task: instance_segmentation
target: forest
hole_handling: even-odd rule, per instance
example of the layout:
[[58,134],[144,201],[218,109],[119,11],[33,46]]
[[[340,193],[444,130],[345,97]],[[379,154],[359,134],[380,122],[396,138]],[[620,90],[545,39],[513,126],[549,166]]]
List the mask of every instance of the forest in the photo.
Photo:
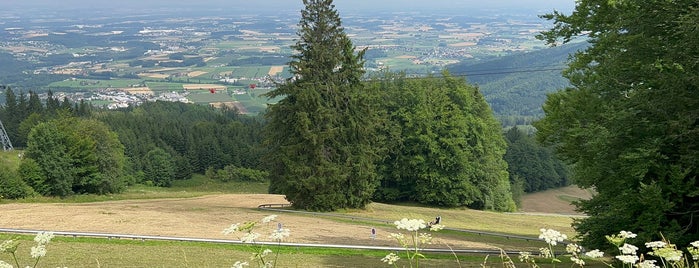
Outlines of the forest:
[[500,122],[506,127],[510,127],[518,125],[528,125],[544,116],[542,106],[547,94],[552,93],[569,85],[568,80],[561,75],[571,55],[588,47],[590,43],[578,41],[577,42],[525,53],[517,53],[475,63],[465,62],[446,66],[451,73],[462,75],[467,78],[468,82],[478,86],[483,93]]
[[[153,102],[118,110],[107,110],[84,103],[72,103],[52,96],[42,101],[36,92],[17,92],[7,87],[4,97],[7,101],[0,108],[0,117],[15,148],[25,148],[19,173],[2,172],[0,194],[5,198],[20,198],[35,194],[62,196],[87,193],[102,194],[121,191],[129,185],[143,184],[167,187],[174,180],[186,180],[194,173],[203,174],[220,181],[269,181],[269,173],[263,159],[267,150],[263,143],[267,121],[263,116],[242,115],[232,109],[222,109],[201,105],[172,102]],[[446,116],[427,109],[445,101],[425,95],[428,91],[435,95],[446,82],[442,78],[410,79],[393,74],[400,82],[390,85],[380,81],[368,83],[368,87],[382,88],[383,100],[393,99],[376,113],[391,114],[392,119],[386,118],[385,135],[398,135],[397,131],[403,128],[404,143],[420,143],[419,131],[440,126],[429,126],[430,121],[417,119],[418,112],[428,112],[435,116]],[[532,171],[526,167],[560,167],[562,163],[550,155],[550,151],[537,145],[530,133],[513,128],[504,136],[500,133],[472,133],[472,140],[487,135],[500,136],[507,145],[506,160],[513,191],[532,192],[568,184],[568,174],[545,168]],[[400,163],[408,157],[428,159],[438,157],[422,148],[395,143],[403,139],[384,137],[383,151],[390,152],[379,164],[382,178],[372,199],[385,202],[416,201],[439,206],[457,206],[466,204],[467,199],[451,201],[446,198],[429,198],[418,194],[417,182],[404,181],[412,171],[398,167],[409,164],[421,169],[429,169],[434,163]],[[407,127],[404,123],[408,116],[424,125]],[[455,160],[454,164],[467,165],[469,159]],[[440,189],[442,196],[450,193],[451,189]],[[410,107],[407,103],[424,103],[418,107]],[[408,100],[402,92],[413,92]],[[445,147],[443,153],[456,150]],[[456,84],[469,88],[463,81]],[[434,142],[439,142],[439,136],[433,136]],[[469,204],[483,208],[483,204]],[[57,165],[65,168],[56,170]],[[452,174],[445,173],[444,179]]]

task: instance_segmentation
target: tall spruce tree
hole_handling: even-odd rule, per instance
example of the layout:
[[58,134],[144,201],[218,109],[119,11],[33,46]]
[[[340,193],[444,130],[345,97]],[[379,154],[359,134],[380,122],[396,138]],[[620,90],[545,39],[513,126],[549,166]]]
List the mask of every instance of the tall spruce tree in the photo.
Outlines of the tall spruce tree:
[[342,208],[360,208],[369,203],[377,182],[374,164],[376,155],[372,144],[374,116],[363,85],[360,80],[363,74],[363,51],[355,52],[355,48],[342,27],[340,18],[332,0],[304,0],[305,9],[301,11],[298,34],[299,40],[291,47],[296,51],[289,64],[293,77],[269,93],[268,98],[284,96],[280,102],[271,105],[266,115],[269,121],[266,127],[267,134],[265,143],[269,151],[266,158],[269,168],[271,181],[270,192],[283,194],[296,207],[311,210],[327,211]]
[[543,16],[554,21],[554,27],[541,36],[549,42],[566,41],[585,33],[593,45],[585,51],[577,54],[566,73],[573,87],[549,96],[544,106],[546,117],[535,124],[540,138],[555,145],[558,152],[573,164],[576,183],[584,187],[592,187],[598,192],[592,199],[579,202],[578,209],[591,217],[576,220],[574,226],[582,238],[584,245],[594,247],[609,247],[604,236],[624,230],[638,233],[637,241],[652,241],[665,238],[682,248],[687,243],[699,239],[699,180],[699,93],[699,2],[695,0],[662,1],[654,0],[582,0],[576,2],[576,10],[570,15],[555,13]]

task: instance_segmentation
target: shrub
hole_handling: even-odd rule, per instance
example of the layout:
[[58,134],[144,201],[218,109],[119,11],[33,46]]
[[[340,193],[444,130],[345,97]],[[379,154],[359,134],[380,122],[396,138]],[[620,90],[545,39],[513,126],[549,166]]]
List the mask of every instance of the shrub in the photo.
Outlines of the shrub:
[[[7,199],[18,199],[28,197],[34,193],[33,189],[24,181],[21,178],[15,171],[10,170],[6,171],[0,172],[0,199],[6,198]],[[1,168],[7,170],[7,169],[3,167]]]

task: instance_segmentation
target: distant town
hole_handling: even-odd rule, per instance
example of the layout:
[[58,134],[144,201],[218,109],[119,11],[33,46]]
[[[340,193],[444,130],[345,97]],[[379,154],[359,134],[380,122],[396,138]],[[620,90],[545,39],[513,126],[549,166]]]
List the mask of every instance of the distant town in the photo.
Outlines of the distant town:
[[[251,113],[261,112],[270,100],[260,96],[289,76],[287,64],[293,52],[290,47],[295,42],[298,15],[292,15],[202,16],[183,17],[165,13],[150,17],[125,18],[105,16],[90,19],[63,17],[53,14],[42,19],[14,17],[0,13],[0,54],[14,62],[14,70],[0,70],[0,83],[25,91],[53,91],[55,96],[77,102],[84,100],[98,106],[118,108],[156,100],[231,105]],[[399,71],[411,75],[424,75],[439,72],[450,64],[462,62],[477,62],[517,52],[541,49],[544,45],[534,37],[547,26],[544,21],[531,14],[475,17],[448,15],[411,15],[378,13],[346,16],[343,21],[345,29],[358,49],[367,49],[365,68],[369,74],[382,70]]]

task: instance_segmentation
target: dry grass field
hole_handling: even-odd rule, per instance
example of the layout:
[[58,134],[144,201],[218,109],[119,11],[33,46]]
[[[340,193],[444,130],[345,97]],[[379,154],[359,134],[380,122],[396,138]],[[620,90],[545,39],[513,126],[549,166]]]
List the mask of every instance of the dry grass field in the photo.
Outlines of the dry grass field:
[[199,71],[192,71],[187,74],[188,77],[195,77],[203,75],[208,73],[209,72]]
[[569,186],[525,195],[522,199],[522,205],[521,212],[540,213],[549,213],[571,215],[580,215],[580,213],[575,211],[571,201],[582,199],[588,199],[592,197],[591,191],[574,186]]
[[[3,217],[0,217],[0,227],[41,230],[95,232],[122,234],[227,239],[239,239],[234,236],[224,236],[221,231],[231,224],[258,220],[270,214],[278,214],[278,222],[290,229],[292,234],[287,242],[390,246],[395,246],[395,241],[388,237],[389,233],[398,231],[391,225],[358,219],[353,220],[322,217],[300,213],[270,212],[257,209],[257,205],[287,203],[283,196],[264,194],[213,194],[199,197],[112,201],[84,203],[16,203],[0,204]],[[439,215],[447,227],[524,235],[537,237],[539,228],[552,228],[569,234],[573,232],[570,226],[571,218],[536,214],[511,214],[463,209],[445,209],[372,203],[364,210],[341,211],[341,215],[385,220],[389,222],[403,218],[415,218],[429,220]],[[475,242],[456,236],[439,236],[435,242],[435,247],[448,245],[454,248],[476,248],[491,249],[495,246],[482,242]],[[527,198],[524,203],[526,212],[548,212],[539,203],[555,204],[542,195],[536,198]],[[558,190],[557,194],[582,195],[584,191],[566,188]],[[547,208],[566,213],[571,212],[563,209],[565,203],[561,198],[561,204]],[[371,228],[377,229],[377,239],[370,239]]]
[[[396,247],[398,243],[387,235],[399,231],[390,223],[401,218],[433,219],[437,215],[442,217],[442,223],[449,228],[476,230],[537,237],[540,228],[553,228],[569,235],[575,234],[570,227],[571,217],[547,214],[557,211],[567,214],[572,210],[567,200],[586,197],[590,193],[573,186],[525,196],[523,203],[525,213],[503,213],[456,208],[435,208],[411,204],[395,205],[372,203],[364,210],[346,210],[324,215],[315,214],[261,210],[257,207],[262,204],[283,204],[287,202],[281,195],[232,193],[214,193],[194,187],[186,191],[166,192],[152,192],[147,189],[136,189],[117,198],[126,200],[92,201],[87,203],[55,202],[48,200],[30,203],[0,203],[0,227],[37,230],[70,231],[238,240],[238,235],[222,235],[223,229],[234,223],[257,221],[268,215],[277,214],[276,222],[259,225],[255,230],[265,238],[268,231],[276,228],[278,223],[291,230],[291,235],[285,242],[379,246]],[[143,242],[131,242],[127,239],[95,240],[71,240],[65,238],[52,243],[49,256],[41,261],[44,267],[228,267],[237,260],[246,260],[250,253],[244,250],[231,248],[227,246],[149,241]],[[316,253],[288,248],[279,261],[280,267],[372,267],[385,266],[379,260],[384,254],[374,255],[361,251],[332,254],[333,250]],[[528,250],[535,251],[544,244],[539,242],[446,231],[435,234],[431,248]],[[429,265],[420,265],[427,267],[454,267],[454,260],[449,258],[433,260],[430,256]],[[475,256],[470,261],[464,260],[461,267],[479,267],[483,262],[483,256]],[[377,229],[376,239],[370,238],[371,228]],[[27,256],[21,256],[20,262],[32,261]],[[493,258],[488,263],[498,265],[498,258]],[[241,192],[258,192],[251,187]],[[366,219],[377,219],[381,222]]]
[[[282,196],[262,194],[223,194],[191,198],[158,199],[152,200],[126,200],[75,204],[57,203],[17,203],[0,205],[0,211],[12,217],[0,217],[0,226],[10,228],[61,231],[73,231],[124,234],[226,239],[239,239],[234,236],[223,236],[222,231],[231,224],[249,221],[258,221],[269,214],[279,214],[278,222],[292,231],[288,242],[391,246],[395,246],[395,241],[388,237],[389,232],[397,232],[389,226],[376,227],[378,236],[373,241],[370,236],[371,223],[355,223],[339,221],[328,218],[296,213],[274,213],[258,210],[257,205],[268,203],[287,203]],[[494,248],[486,244],[445,238],[443,242],[457,248]],[[275,224],[269,228],[276,228]]]
[[154,73],[139,73],[138,75],[139,77],[143,77],[159,79],[164,79],[169,77],[171,75],[166,74]]
[[127,92],[130,94],[141,94],[154,95],[153,91],[150,88],[146,87],[138,87],[134,88],[122,88],[120,89]]
[[225,90],[226,86],[214,84],[184,84],[183,87],[186,90],[204,90],[215,89],[216,91]]
[[273,76],[274,76],[282,72],[284,68],[284,66],[272,66],[268,72],[268,75]]

